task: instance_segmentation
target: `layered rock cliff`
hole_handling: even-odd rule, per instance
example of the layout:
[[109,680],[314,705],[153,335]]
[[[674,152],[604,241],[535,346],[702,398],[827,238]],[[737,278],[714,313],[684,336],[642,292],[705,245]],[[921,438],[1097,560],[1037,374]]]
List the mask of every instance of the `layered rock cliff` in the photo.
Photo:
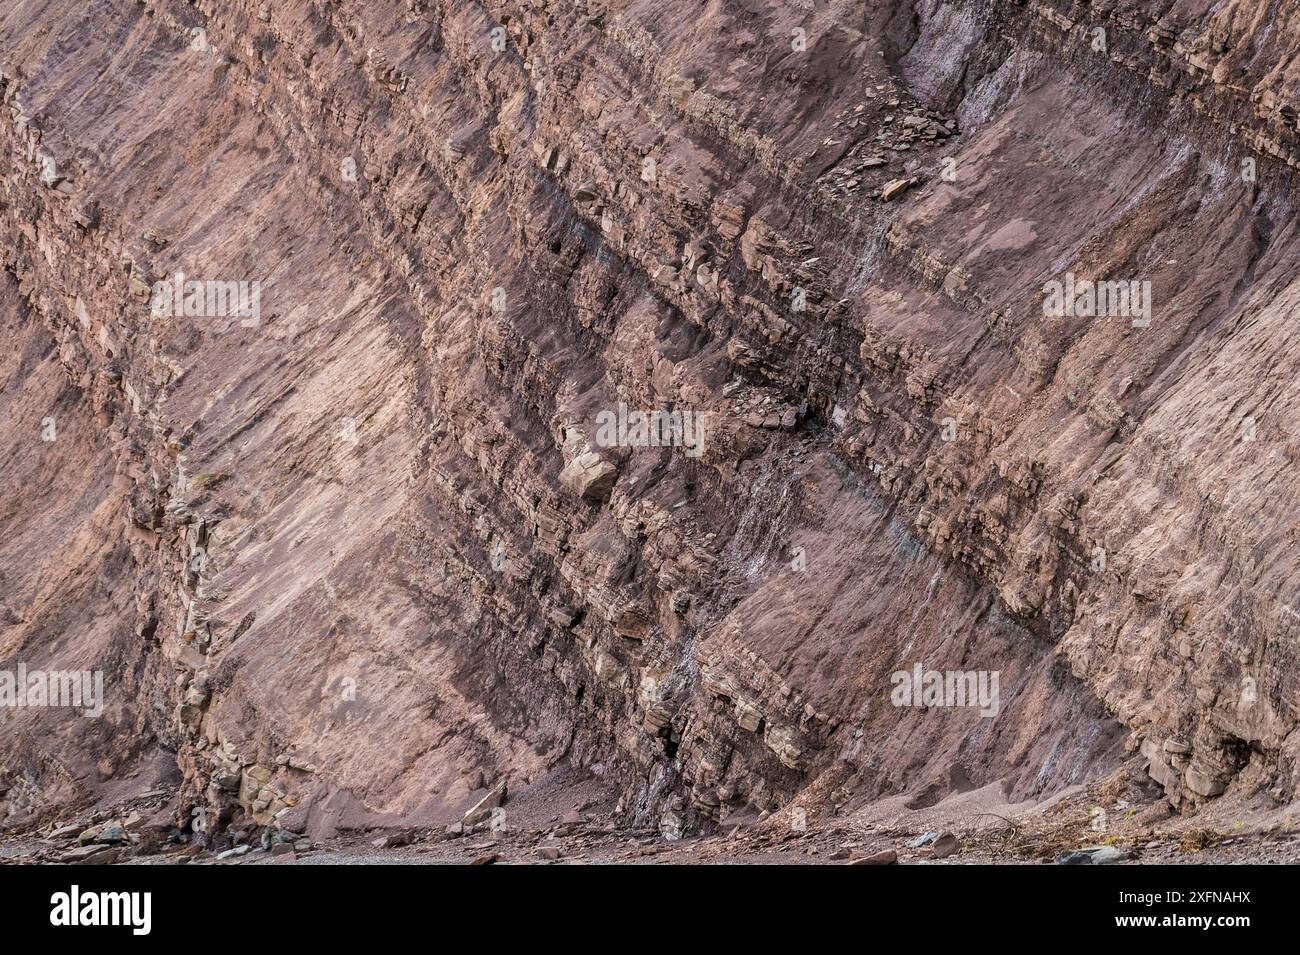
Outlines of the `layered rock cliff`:
[[[324,833],[352,825],[449,819],[496,786],[516,792],[567,766],[594,771],[620,792],[619,818],[673,835],[803,800],[815,813],[904,793],[918,806],[995,783],[1009,800],[1037,799],[1101,777],[1136,751],[1173,804],[1189,811],[1227,792],[1294,798],[1298,761],[1295,370],[1297,91],[1295,3],[839,2],[228,2],[31,0],[0,10],[0,222],[4,329],[0,667],[103,671],[103,716],[50,707],[0,710],[0,814],[13,827],[147,783],[180,790],[181,821],[208,833],[236,823]],[[892,675],[915,668],[999,675],[998,712],[894,705]],[[695,447],[609,442],[600,424],[638,410],[677,414],[699,429]],[[1135,283],[1122,309],[1046,312],[1047,286],[1069,280]],[[185,282],[257,284],[254,309],[184,308]]]

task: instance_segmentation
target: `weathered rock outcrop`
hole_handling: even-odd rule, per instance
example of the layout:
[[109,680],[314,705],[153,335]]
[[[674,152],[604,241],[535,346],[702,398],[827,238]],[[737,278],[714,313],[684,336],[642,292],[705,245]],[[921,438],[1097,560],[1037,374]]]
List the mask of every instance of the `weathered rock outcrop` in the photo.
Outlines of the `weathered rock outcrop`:
[[[674,834],[807,795],[826,808],[900,792],[927,806],[954,791],[1000,782],[1008,798],[1040,797],[1099,775],[1136,750],[1174,803],[1191,808],[1232,788],[1292,799],[1300,770],[1295,437],[1300,340],[1290,333],[1296,262],[1297,4],[986,2],[665,5],[661,2],[109,2],[92,7],[55,0],[0,10],[0,316],[6,331],[0,554],[0,667],[103,671],[104,715],[38,707],[0,709],[0,820],[16,826],[66,804],[180,779],[180,822],[202,832],[236,823],[301,831],[457,817],[500,786],[514,793],[564,764],[590,768],[621,788],[625,818]],[[895,705],[893,675],[915,668],[998,675],[997,712]],[[1117,308],[1045,314],[1046,285],[1136,282]],[[679,416],[633,437],[627,409]]]

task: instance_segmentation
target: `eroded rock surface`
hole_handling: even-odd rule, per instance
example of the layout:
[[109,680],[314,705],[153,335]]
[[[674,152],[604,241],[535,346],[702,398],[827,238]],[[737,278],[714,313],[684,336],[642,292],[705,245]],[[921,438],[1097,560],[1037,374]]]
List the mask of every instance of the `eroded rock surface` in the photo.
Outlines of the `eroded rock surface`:
[[[18,828],[120,796],[175,789],[175,822],[205,839],[234,828],[310,834],[453,821],[569,766],[593,772],[620,794],[615,817],[673,838],[791,806],[816,815],[894,795],[921,809],[987,785],[1018,802],[1098,779],[1138,751],[1173,805],[1189,811],[1228,792],[1293,800],[1298,766],[1296,371],[1297,34],[1297,4],[1072,2],[671,3],[655,2],[68,2],[0,10],[0,315],[6,339],[0,467],[0,667],[103,671],[103,714],[44,707],[0,709],[0,823]],[[997,711],[893,705],[893,674],[925,670],[997,673]],[[1150,284],[1145,313],[1045,315],[1045,284],[1069,277]],[[622,408],[700,416],[699,448],[601,438],[601,417]],[[158,308],[158,287],[187,281],[258,284],[253,310]]]

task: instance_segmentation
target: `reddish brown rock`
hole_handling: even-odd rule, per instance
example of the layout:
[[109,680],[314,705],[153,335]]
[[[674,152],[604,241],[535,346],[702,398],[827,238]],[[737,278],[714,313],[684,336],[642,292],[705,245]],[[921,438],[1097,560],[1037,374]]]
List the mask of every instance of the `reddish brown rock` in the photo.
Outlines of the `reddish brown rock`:
[[[0,10],[0,325],[8,347],[0,357],[0,670],[100,672],[104,707],[0,707],[0,825],[18,830],[160,787],[179,795],[173,814],[185,839],[217,845],[231,829],[332,836],[381,827],[445,826],[473,810],[489,780],[521,792],[571,770],[591,773],[622,798],[598,821],[688,837],[737,814],[785,827],[794,798],[810,814],[896,795],[918,812],[988,786],[1013,803],[1100,779],[1132,752],[1180,811],[1248,792],[1293,800],[1300,769],[1297,556],[1295,269],[1297,4],[1172,2],[1159,19],[1132,0],[1092,11],[1108,42],[1098,46],[1067,2],[995,3],[988,18],[890,2],[817,14],[778,4],[758,24],[742,5],[467,3],[197,6],[176,0],[93,6],[58,0]],[[621,408],[649,414],[654,431],[600,431]],[[1056,313],[1052,302],[1094,280],[1110,284]],[[927,672],[949,681],[928,703]]]

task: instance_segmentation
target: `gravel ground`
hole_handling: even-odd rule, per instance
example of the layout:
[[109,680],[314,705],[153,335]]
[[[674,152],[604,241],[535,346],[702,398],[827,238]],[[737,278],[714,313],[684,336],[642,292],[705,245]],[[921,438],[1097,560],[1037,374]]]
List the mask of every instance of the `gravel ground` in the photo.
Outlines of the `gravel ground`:
[[[887,798],[837,810],[793,804],[766,819],[751,815],[724,818],[719,833],[669,842],[651,827],[635,829],[617,826],[613,793],[588,774],[566,773],[511,796],[492,820],[469,827],[441,824],[348,833],[320,842],[301,840],[268,851],[260,848],[261,831],[249,834],[255,846],[223,859],[194,845],[153,843],[164,848],[143,852],[147,842],[120,848],[103,847],[105,856],[84,861],[137,864],[298,865],[363,864],[849,864],[875,856],[880,864],[1045,864],[1089,846],[1100,846],[1120,864],[1300,864],[1300,806],[1276,806],[1262,795],[1222,799],[1192,816],[1174,815],[1135,763],[1093,786],[1071,788],[1040,803],[1005,804],[994,786],[972,791],[921,811],[907,809],[903,800]],[[0,838],[0,863],[56,862],[95,852],[94,847],[78,847],[77,835],[88,822],[155,820],[166,810],[126,812],[127,806],[86,819],[51,822],[37,833]]]

